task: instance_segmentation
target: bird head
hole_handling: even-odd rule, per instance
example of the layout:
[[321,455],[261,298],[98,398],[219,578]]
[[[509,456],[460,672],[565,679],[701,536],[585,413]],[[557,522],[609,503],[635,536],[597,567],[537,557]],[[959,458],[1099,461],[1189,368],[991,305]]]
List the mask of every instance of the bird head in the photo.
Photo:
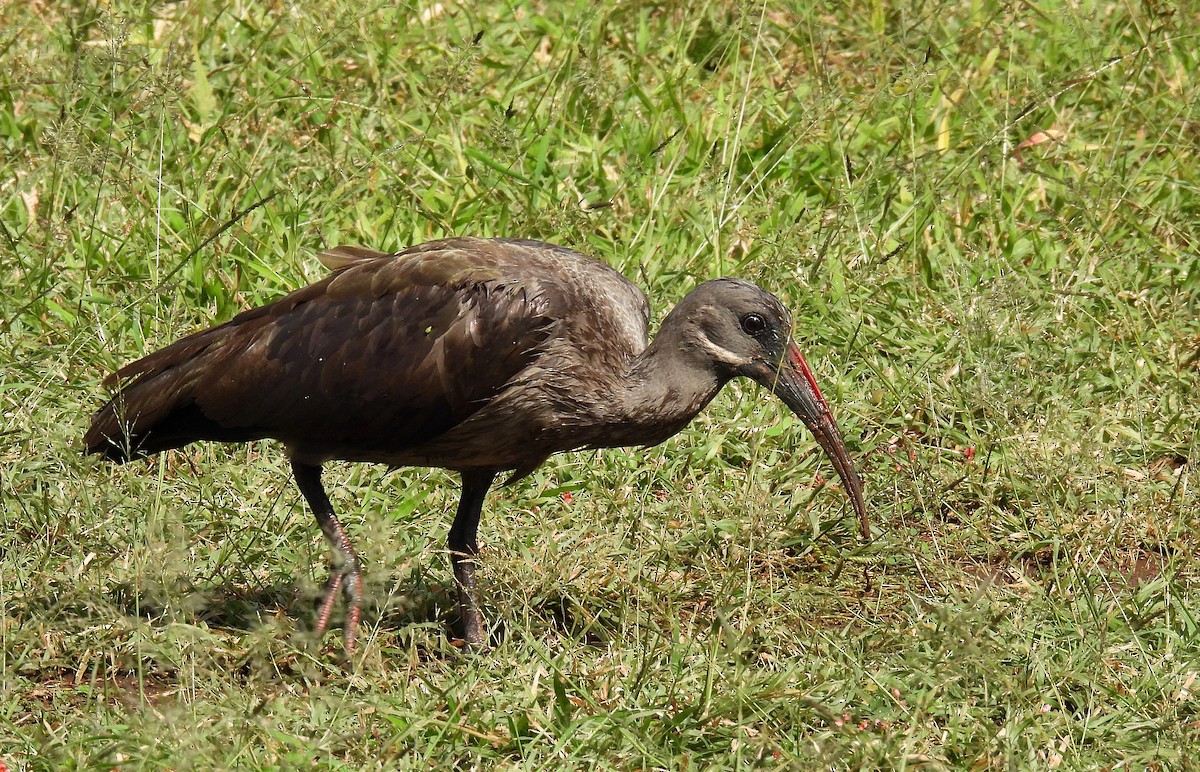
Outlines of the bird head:
[[691,312],[693,327],[689,336],[691,344],[704,351],[724,378],[743,376],[753,379],[779,397],[807,426],[830,459],[843,482],[859,519],[862,538],[870,540],[870,530],[860,479],[851,461],[842,435],[812,372],[799,348],[791,338],[791,318],[782,303],[770,293],[747,281],[735,279],[720,279],[703,283],[684,300],[695,302]]

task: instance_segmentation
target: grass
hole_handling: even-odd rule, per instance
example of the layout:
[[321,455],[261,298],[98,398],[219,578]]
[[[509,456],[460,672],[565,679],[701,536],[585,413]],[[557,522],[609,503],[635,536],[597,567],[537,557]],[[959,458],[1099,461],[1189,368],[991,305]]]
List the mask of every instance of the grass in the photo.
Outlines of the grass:
[[[1200,769],[1197,382],[1200,202],[1200,17],[1188,3],[690,3],[553,4],[113,2],[5,6],[0,69],[0,357],[0,609],[0,757],[10,768],[691,768]],[[340,242],[390,249],[449,234],[521,235],[573,246],[606,260],[648,289],[658,318],[699,279],[740,274],[774,290],[794,309],[798,333],[863,472],[879,538],[859,547],[846,501],[808,435],[756,387],[735,383],[682,435],[655,449],[560,455],[522,483],[493,493],[482,526],[485,605],[504,638],[490,657],[464,656],[449,643],[453,588],[443,544],[457,482],[441,471],[332,465],[335,503],[369,564],[366,639],[353,671],[337,664],[337,631],[318,644],[309,635],[327,553],[274,445],[198,446],[119,469],[79,456],[79,439],[109,371],[172,339],[321,276],[315,253]]]

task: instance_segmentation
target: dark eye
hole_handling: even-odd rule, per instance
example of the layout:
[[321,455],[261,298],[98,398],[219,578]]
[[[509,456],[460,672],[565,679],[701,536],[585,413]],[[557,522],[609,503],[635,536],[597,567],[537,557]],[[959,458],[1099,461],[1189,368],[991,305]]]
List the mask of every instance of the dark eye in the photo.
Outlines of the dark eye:
[[749,335],[754,336],[759,334],[766,330],[767,324],[764,318],[760,315],[756,313],[751,313],[741,317],[741,326],[744,332]]

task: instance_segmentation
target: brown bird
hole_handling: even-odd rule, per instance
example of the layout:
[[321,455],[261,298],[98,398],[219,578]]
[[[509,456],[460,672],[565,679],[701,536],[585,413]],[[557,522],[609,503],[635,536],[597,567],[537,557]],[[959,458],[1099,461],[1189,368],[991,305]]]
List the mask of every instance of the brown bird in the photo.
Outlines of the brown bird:
[[120,388],[94,416],[84,439],[87,451],[121,463],[201,440],[242,442],[272,437],[286,445],[296,482],[334,551],[332,570],[315,624],[322,636],[339,591],[346,595],[345,650],[354,648],[363,590],[359,559],[321,484],[322,463],[335,460],[449,468],[462,474],[462,494],[448,538],[466,643],[477,648],[486,642],[474,575],[478,524],[485,496],[499,472],[519,480],[557,451],[658,444],[683,429],[732,377],[749,376],[776,394],[804,421],[833,463],[856,510],[863,539],[871,538],[861,485],[837,426],[801,352],[791,340],[791,318],[778,299],[750,282],[726,278],[700,284],[669,313],[654,340],[648,343],[649,306],[643,293],[614,269],[570,249],[530,240],[455,238],[418,245],[393,255],[342,246],[320,256],[333,274],[267,305],[243,312],[228,322],[189,336],[120,369],[105,382]]

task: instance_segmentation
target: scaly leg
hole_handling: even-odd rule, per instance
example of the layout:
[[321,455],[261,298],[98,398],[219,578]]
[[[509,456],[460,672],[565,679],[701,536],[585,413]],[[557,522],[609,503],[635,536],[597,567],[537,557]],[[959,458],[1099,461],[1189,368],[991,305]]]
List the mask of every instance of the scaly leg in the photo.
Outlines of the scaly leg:
[[477,540],[477,531],[484,499],[496,475],[495,471],[477,471],[462,473],[463,488],[455,519],[449,533],[448,544],[459,595],[460,613],[463,624],[465,642],[472,648],[486,648],[487,642],[484,631],[482,615],[479,608],[475,576],[475,560],[478,551]]
[[357,555],[334,510],[321,482],[321,466],[292,461],[292,470],[298,486],[313,512],[321,529],[334,551],[330,577],[326,585],[325,595],[318,612],[315,632],[318,638],[322,637],[327,627],[339,590],[345,593],[347,606],[343,635],[346,655],[352,654],[355,644],[363,594],[363,587],[360,564]]

